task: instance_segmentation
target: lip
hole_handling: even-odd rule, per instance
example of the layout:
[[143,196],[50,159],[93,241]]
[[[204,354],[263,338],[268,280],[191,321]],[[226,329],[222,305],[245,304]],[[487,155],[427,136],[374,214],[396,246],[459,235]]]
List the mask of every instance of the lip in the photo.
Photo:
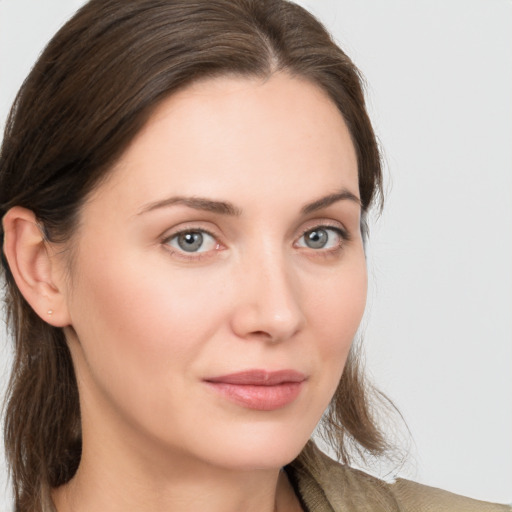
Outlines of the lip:
[[292,403],[299,396],[307,377],[300,372],[293,370],[268,371],[257,369],[239,372],[205,379],[204,382],[212,389],[228,400],[244,407],[255,410],[268,411],[280,409]]

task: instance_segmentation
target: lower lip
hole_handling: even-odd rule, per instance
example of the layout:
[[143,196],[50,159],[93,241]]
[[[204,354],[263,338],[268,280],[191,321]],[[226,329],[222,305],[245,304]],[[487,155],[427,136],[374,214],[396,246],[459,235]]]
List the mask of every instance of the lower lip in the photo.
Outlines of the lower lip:
[[229,400],[246,408],[263,411],[271,411],[283,408],[292,403],[297,398],[301,391],[303,382],[287,382],[276,385],[265,386],[263,385],[243,385],[218,382],[207,382],[207,384],[217,392]]

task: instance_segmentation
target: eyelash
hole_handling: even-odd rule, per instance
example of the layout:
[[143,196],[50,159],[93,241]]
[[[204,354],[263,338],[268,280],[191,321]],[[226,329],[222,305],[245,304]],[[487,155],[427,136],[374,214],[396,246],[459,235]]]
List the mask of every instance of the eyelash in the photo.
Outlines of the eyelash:
[[200,233],[205,234],[213,238],[216,242],[216,247],[213,251],[220,250],[219,248],[222,244],[218,240],[218,236],[203,227],[190,227],[171,234],[172,235],[167,236],[162,240],[162,244],[171,255],[185,260],[194,261],[200,261],[211,256],[211,251],[197,252],[193,252],[187,253],[186,251],[174,248],[169,245],[171,241],[178,238],[179,236],[194,233]]
[[[171,255],[189,261],[200,261],[213,255],[212,253],[222,250],[223,244],[218,240],[218,236],[203,227],[192,227],[181,230],[164,237],[161,243]],[[297,245],[298,241],[294,242],[294,247],[312,252],[315,256],[324,257],[335,256],[342,250],[346,242],[350,242],[351,238],[349,233],[338,225],[324,223],[315,225],[303,230],[298,240],[302,239],[307,234],[316,231],[324,230],[333,231],[340,237],[340,241],[335,247],[327,249],[315,249],[305,246],[301,246]],[[216,242],[216,248],[202,252],[193,252],[187,253],[187,251],[171,247],[169,242],[181,236],[194,233],[201,233],[213,238]]]
[[299,238],[299,240],[303,238],[306,234],[316,231],[324,230],[327,231],[333,231],[339,236],[340,240],[335,247],[326,249],[314,249],[306,247],[299,246],[307,250],[308,249],[312,250],[315,256],[321,256],[325,257],[334,256],[338,254],[343,248],[345,244],[351,240],[350,234],[343,228],[338,225],[326,224],[319,224],[303,230],[302,234]]

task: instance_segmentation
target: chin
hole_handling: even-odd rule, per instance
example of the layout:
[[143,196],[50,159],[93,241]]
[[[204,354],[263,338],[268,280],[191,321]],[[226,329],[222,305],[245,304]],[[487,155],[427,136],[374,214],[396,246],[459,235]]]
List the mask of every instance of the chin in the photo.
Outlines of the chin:
[[222,439],[212,439],[203,445],[199,452],[200,456],[212,464],[238,470],[249,470],[278,469],[286,465],[295,459],[309,440],[313,430],[309,428],[299,428],[291,426],[270,427],[261,423],[248,426],[242,429],[229,429],[223,433]]

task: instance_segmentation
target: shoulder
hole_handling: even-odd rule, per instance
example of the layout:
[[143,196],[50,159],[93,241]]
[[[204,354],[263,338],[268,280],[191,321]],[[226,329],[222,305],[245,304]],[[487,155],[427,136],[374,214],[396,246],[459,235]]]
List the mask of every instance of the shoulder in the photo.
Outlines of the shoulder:
[[430,512],[438,511],[455,512],[512,512],[512,507],[505,505],[490,503],[472,499],[458,495],[439,489],[422,485],[417,483],[406,480],[398,479],[395,483],[390,486],[398,502],[402,505],[404,510],[414,510]]
[[320,451],[311,443],[292,464],[285,467],[290,479],[303,503],[305,509],[312,512],[340,512],[348,510],[352,512],[512,512],[512,507],[508,506],[488,503],[464,497],[406,480],[400,479],[390,484],[363,472],[335,462]]

